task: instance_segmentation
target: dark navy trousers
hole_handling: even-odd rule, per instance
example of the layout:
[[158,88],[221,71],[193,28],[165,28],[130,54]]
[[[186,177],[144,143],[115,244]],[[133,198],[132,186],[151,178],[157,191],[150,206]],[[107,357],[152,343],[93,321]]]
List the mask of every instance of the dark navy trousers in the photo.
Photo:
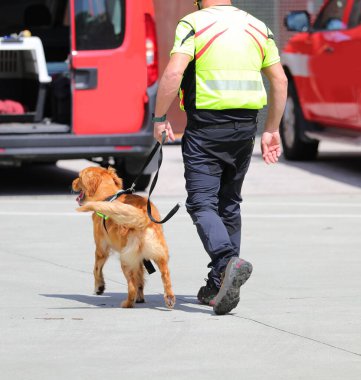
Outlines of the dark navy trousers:
[[242,185],[249,166],[254,144],[254,139],[256,131],[256,121],[252,122],[237,122],[225,124],[199,127],[193,122],[188,124],[182,139],[182,149],[185,172],[186,188],[188,195],[186,203],[186,208],[192,219],[205,249],[211,259],[209,277],[213,279],[217,286],[220,286],[220,277],[231,257],[238,257],[240,253],[241,235],[241,218],[240,209]]

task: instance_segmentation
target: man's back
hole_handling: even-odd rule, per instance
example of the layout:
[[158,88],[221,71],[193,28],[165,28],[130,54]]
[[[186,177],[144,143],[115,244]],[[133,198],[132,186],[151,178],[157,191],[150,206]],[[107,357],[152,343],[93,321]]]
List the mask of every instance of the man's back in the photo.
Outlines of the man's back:
[[177,28],[175,44],[171,54],[178,53],[188,54],[193,58],[185,73],[181,88],[182,105],[187,112],[188,118],[201,122],[215,121],[222,122],[252,118],[256,117],[258,109],[262,108],[267,102],[267,98],[260,73],[262,69],[279,61],[278,51],[271,32],[264,23],[247,13],[232,6],[225,5],[206,8],[188,15],[180,21]]
[[[183,18],[180,22],[187,22],[192,26],[195,33],[195,38],[196,58],[199,59],[207,52],[209,56],[207,60],[211,63],[216,61],[223,62],[226,68],[236,68],[245,67],[260,70],[264,59],[264,46],[268,38],[273,38],[273,35],[264,23],[251,15],[232,6],[213,6],[190,14]],[[233,53],[242,60],[234,60],[233,54],[230,61],[230,55]],[[252,57],[248,55],[251,51]]]

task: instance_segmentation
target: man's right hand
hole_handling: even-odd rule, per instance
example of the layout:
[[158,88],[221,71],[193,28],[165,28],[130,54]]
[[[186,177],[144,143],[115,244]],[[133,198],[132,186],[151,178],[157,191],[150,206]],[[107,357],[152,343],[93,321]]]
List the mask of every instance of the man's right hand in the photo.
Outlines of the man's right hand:
[[165,142],[168,142],[168,140],[173,141],[171,142],[175,141],[175,137],[170,123],[166,120],[165,122],[155,122],[154,125],[154,137],[157,141],[161,143],[162,141],[162,134],[165,130],[167,136]]
[[278,162],[278,158],[280,157],[281,153],[280,135],[279,132],[264,132],[262,135],[261,144],[262,156],[264,161],[268,164],[270,164]]

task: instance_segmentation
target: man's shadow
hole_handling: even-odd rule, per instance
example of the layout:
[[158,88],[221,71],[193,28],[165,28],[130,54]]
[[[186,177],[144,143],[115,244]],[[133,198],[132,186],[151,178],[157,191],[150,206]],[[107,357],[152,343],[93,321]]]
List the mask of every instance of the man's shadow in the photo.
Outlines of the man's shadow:
[[[51,307],[50,309],[62,310],[60,309],[70,309],[74,310],[81,309],[94,309],[94,307],[104,309],[119,308],[122,301],[126,299],[127,295],[126,293],[105,293],[100,296],[94,295],[72,294],[40,294],[40,296],[58,299],[64,299],[83,304],[84,305],[77,305],[66,307],[58,306],[60,307]],[[173,310],[178,310],[190,313],[198,313],[213,314],[213,309],[208,306],[200,304],[194,295],[176,295],[176,304]],[[161,311],[171,311],[165,306],[162,294],[145,294],[145,303],[136,303],[134,307],[137,309],[151,309]]]

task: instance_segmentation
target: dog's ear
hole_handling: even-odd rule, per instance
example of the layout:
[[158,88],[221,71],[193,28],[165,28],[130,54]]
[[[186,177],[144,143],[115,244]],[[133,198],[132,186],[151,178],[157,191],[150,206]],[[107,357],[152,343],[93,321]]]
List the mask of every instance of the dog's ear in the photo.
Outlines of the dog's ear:
[[82,175],[81,177],[81,181],[84,186],[84,190],[85,190],[87,196],[91,197],[95,194],[101,182],[101,176],[98,172],[90,171],[92,172],[87,172]]
[[123,182],[122,179],[117,176],[116,171],[113,167],[108,167],[108,172],[111,176],[115,184],[120,188],[124,187],[123,186]]
[[81,190],[79,184],[79,178],[75,178],[77,179],[73,180],[72,185],[72,190],[77,192]]

